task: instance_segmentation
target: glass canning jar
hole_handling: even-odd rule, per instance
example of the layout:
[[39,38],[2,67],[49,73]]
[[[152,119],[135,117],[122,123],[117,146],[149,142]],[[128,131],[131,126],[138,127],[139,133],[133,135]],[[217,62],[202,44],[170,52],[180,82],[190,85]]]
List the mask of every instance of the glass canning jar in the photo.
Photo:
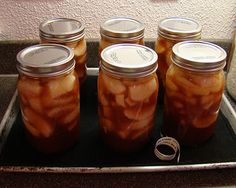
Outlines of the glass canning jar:
[[39,34],[41,41],[41,43],[50,43],[61,44],[69,47],[73,49],[76,63],[75,66],[75,70],[77,73],[79,78],[80,84],[81,87],[86,79],[86,70],[87,52],[87,48],[86,41],[84,37],[84,27],[81,22],[78,21],[73,19],[65,18],[54,18],[45,21],[40,24],[39,29]]
[[213,134],[220,106],[222,96],[224,89],[224,74],[223,69],[225,65],[226,53],[223,49],[211,43],[206,42],[186,41],[174,45],[172,57],[173,62],[167,72],[166,77],[166,88],[164,104],[164,120],[163,131],[164,135],[170,136],[176,138],[182,145],[195,145],[203,143],[205,141]]
[[143,40],[144,34],[144,24],[137,20],[131,18],[121,17],[116,17],[108,20],[107,20],[100,25],[100,33],[101,37],[99,45],[99,56],[104,48],[114,44],[124,43],[128,43],[144,45],[144,38]]
[[101,66],[98,78],[99,123],[101,128],[105,142],[114,150],[122,152],[129,152],[137,150],[144,146],[148,141],[154,126],[154,121],[156,108],[158,89],[158,80],[155,72],[157,68],[157,56],[155,52],[149,48],[141,45],[129,44],[118,44],[106,48],[102,51],[101,58]]
[[165,87],[165,83],[166,73],[169,67],[172,63],[170,56],[171,56],[172,51],[172,47],[177,43],[182,41],[200,39],[201,37],[201,26],[195,21],[191,19],[178,17],[169,17],[171,18],[166,18],[160,21],[158,27],[158,36],[155,45],[155,51],[157,52],[158,56],[158,68],[157,72],[161,89]]
[[44,153],[51,153],[60,152],[72,146],[77,141],[79,132],[79,117],[80,113],[79,90],[79,83],[77,75],[74,70],[75,63],[73,51],[69,48],[65,46],[53,44],[41,44],[26,48],[19,52],[17,56],[17,67],[19,74],[17,86],[20,102],[22,117],[26,134],[31,144],[38,150]]

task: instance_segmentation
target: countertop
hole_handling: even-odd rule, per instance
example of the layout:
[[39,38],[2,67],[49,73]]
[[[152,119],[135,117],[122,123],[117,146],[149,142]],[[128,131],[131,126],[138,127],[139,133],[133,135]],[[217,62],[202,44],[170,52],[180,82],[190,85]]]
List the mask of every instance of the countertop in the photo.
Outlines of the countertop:
[[[0,187],[191,187],[236,187],[236,169],[228,169],[203,170],[193,171],[158,172],[152,173],[123,173],[113,174],[109,173],[99,174],[89,174],[47,173],[6,173],[4,172],[0,173]],[[6,78],[0,78],[0,88],[1,86],[0,95],[0,117],[2,118],[9,102],[15,91],[16,78],[10,76],[13,74],[17,74],[15,67],[16,60],[15,59],[17,52],[25,47],[36,43],[37,41],[9,41],[7,42],[0,42],[0,76],[4,75],[9,76]],[[96,53],[93,53],[89,58],[89,62],[91,66],[96,66]],[[98,47],[97,46],[97,42],[91,41],[88,44],[88,51]],[[220,45],[224,47],[227,52],[231,45],[228,42],[220,41]],[[153,43],[148,41],[147,45],[153,48]],[[235,104],[233,100],[231,102]]]

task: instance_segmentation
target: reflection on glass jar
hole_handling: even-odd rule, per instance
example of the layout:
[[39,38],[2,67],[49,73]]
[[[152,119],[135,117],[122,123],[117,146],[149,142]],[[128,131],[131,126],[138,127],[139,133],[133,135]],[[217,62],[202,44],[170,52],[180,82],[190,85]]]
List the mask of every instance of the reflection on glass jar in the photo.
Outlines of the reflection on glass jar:
[[41,43],[52,43],[65,45],[73,49],[76,62],[75,66],[75,70],[78,75],[81,87],[86,79],[86,72],[87,52],[87,48],[86,41],[84,37],[84,27],[81,22],[78,21],[73,19],[63,18],[53,18],[55,19],[50,19],[41,23],[39,27],[39,33],[41,41]]
[[123,44],[119,45],[114,45],[104,49],[101,55],[102,59],[101,64],[101,69],[99,73],[98,82],[99,119],[99,123],[106,143],[114,150],[124,152],[129,152],[137,150],[143,147],[148,141],[154,126],[154,122],[158,90],[158,80],[155,72],[157,67],[156,61],[157,57],[156,53],[152,50],[144,46],[128,44]]
[[201,27],[198,23],[193,20],[185,18],[175,17],[169,17],[171,18],[166,18],[160,21],[158,27],[158,35],[155,46],[155,51],[157,52],[158,56],[158,70],[157,72],[161,87],[165,87],[165,83],[166,73],[169,67],[172,63],[171,59],[172,47],[177,43],[182,41],[200,39],[201,35]]
[[164,120],[163,133],[169,136],[176,138],[181,144],[188,145],[194,145],[202,143],[208,139],[213,134],[220,106],[220,104],[224,88],[224,76],[223,69],[225,65],[226,53],[223,49],[213,44],[204,42],[183,42],[176,44],[173,48],[172,59],[173,57],[173,63],[167,71],[166,80],[166,88],[164,106]]
[[52,45],[36,45],[27,48],[18,53],[17,58],[18,62],[17,67],[19,74],[17,87],[20,100],[21,111],[25,129],[30,142],[37,150],[46,153],[51,153],[60,152],[74,145],[78,138],[79,128],[80,103],[79,102],[79,83],[77,75],[74,71],[74,67],[75,63],[73,58],[73,54],[72,50],[64,46],[50,44]]
[[100,29],[101,39],[99,45],[99,57],[102,51],[102,50],[111,45],[115,44],[124,43],[128,43],[144,45],[144,38],[143,40],[144,34],[144,25],[140,22],[136,20],[129,18],[121,17],[117,17],[105,21],[105,22],[101,24]]

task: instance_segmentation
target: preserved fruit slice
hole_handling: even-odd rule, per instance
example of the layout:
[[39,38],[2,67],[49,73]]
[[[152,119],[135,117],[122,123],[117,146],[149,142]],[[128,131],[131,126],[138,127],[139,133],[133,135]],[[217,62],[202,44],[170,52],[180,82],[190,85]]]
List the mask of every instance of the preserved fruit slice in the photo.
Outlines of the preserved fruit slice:
[[217,118],[217,114],[213,114],[209,115],[202,117],[195,118],[193,121],[193,125],[197,128],[205,128],[212,125],[216,120]]
[[124,139],[128,139],[129,137],[130,131],[126,130],[119,130],[121,131],[117,131],[117,135],[121,138]]
[[49,110],[48,111],[47,113],[48,117],[53,118],[59,118],[61,116],[65,116],[76,108],[77,108],[77,107],[76,103],[71,103],[73,104],[68,104],[65,106],[60,106],[54,107]]
[[66,124],[70,123],[74,121],[78,118],[80,111],[80,110],[79,106],[77,106],[69,113],[65,114],[63,118],[61,118],[61,122],[64,124]]
[[65,43],[65,45],[73,49],[77,46],[77,42],[69,42]]
[[51,103],[47,106],[57,107],[55,106],[64,107],[66,105],[71,104],[69,103],[74,103],[78,100],[74,97],[76,96],[68,95],[70,96],[63,96],[56,98],[51,99],[53,100],[48,100],[48,103]]
[[193,84],[193,83],[183,76],[176,76],[175,79],[178,83],[179,85],[187,89],[190,89],[196,86]]
[[173,101],[173,103],[174,107],[180,109],[184,108],[184,105],[180,102],[177,101]]
[[181,69],[173,65],[174,66],[170,66],[166,74],[166,76],[167,78],[172,80],[174,82],[175,81],[175,77],[179,77],[182,76],[183,77],[185,75]]
[[40,83],[39,81],[35,79],[36,80],[30,79],[20,79],[18,82],[18,90],[21,95],[21,93],[24,94],[26,96],[32,96],[36,97],[40,95],[41,91],[42,87],[41,89]]
[[105,90],[104,85],[104,84],[101,79],[101,77],[99,77],[98,80],[98,89],[99,87],[98,92],[98,98],[99,102],[103,105],[101,106],[108,106],[109,104],[108,100],[104,94],[104,88]]
[[141,130],[145,128],[146,127],[150,127],[150,123],[153,121],[154,117],[154,115],[153,115],[151,116],[150,116],[145,119],[143,119],[139,121],[135,121],[131,123],[131,129],[134,130]]
[[76,121],[71,123],[67,125],[67,128],[69,131],[73,130],[77,125],[78,127],[78,121],[76,119]]
[[185,90],[190,92],[195,95],[208,95],[210,93],[208,89],[206,88],[201,87],[201,88],[190,81],[184,77],[180,76],[178,77],[176,76],[175,78],[179,85],[185,89]]
[[31,97],[30,100],[28,100],[29,103],[31,108],[36,111],[36,112],[41,113],[43,112],[43,108],[42,103],[40,99],[41,98],[35,97]]
[[171,50],[167,52],[165,58],[166,56],[166,63],[168,66],[169,67],[172,63],[171,54],[172,56],[172,51]]
[[208,77],[204,78],[201,75],[197,76],[193,76],[193,81],[201,87],[205,87],[206,88],[211,92],[216,93],[214,92],[219,92],[224,86],[224,81],[223,83],[224,77],[223,79],[224,75],[222,74],[216,73],[218,74],[212,74],[214,75],[209,74]]
[[24,111],[24,118],[29,121],[29,123],[33,125],[35,129],[37,129],[40,133],[43,136],[47,138],[51,136],[53,134],[54,128],[52,124],[42,117],[29,108],[25,108]]
[[119,94],[121,95],[117,95],[115,96],[116,102],[118,105],[119,106],[125,107],[125,103],[124,96],[123,94]]
[[40,132],[36,129],[32,126],[34,125],[32,125],[26,121],[24,121],[24,124],[26,128],[32,135],[36,137],[40,137]]
[[203,107],[204,110],[207,110],[216,102],[213,95],[207,95],[209,96],[205,96],[201,97],[201,103]]
[[209,87],[209,90],[214,93],[214,92],[218,92],[223,89],[221,88],[224,88],[224,82],[220,80],[223,80],[223,77],[222,79],[220,78],[218,79],[214,79],[214,80],[213,84]]
[[62,77],[61,79],[51,80],[48,82],[48,85],[51,97],[54,98],[56,98],[64,94],[73,90],[75,81],[76,79],[74,75],[70,74],[70,75],[65,76],[67,77]]
[[156,44],[156,52],[159,54],[164,53],[166,49],[165,48],[163,44],[163,41],[158,41]]
[[75,56],[82,56],[85,52],[86,54],[86,47],[87,49],[86,44],[86,42],[84,38],[83,40],[79,41],[76,47],[74,48],[74,52]]
[[22,104],[26,106],[28,105],[28,100],[26,96],[23,96],[25,95],[21,93],[19,97],[20,97],[20,102],[24,103]]
[[110,43],[112,42],[107,41],[103,39],[104,40],[100,40],[99,45],[99,53],[100,51],[99,55],[103,49],[113,44]]
[[125,92],[126,88],[122,82],[120,80],[109,77],[109,79],[104,73],[102,77],[104,82],[104,83],[107,89],[108,90],[113,94],[121,94]]
[[85,64],[85,63],[87,59],[87,53],[83,54],[85,55],[79,56],[76,58],[76,62],[80,64]]
[[106,98],[103,94],[98,95],[100,96],[99,99],[99,100],[103,106],[108,106],[109,104],[108,100]]
[[108,119],[104,118],[100,118],[100,125],[102,125],[102,127],[105,133],[112,131],[112,126],[113,128],[112,124],[112,121]]
[[130,138],[132,139],[130,140],[134,140],[139,138],[140,137],[144,137],[145,133],[147,137],[148,136],[147,133],[149,132],[150,128],[151,127],[144,127],[144,128],[138,131],[134,131],[136,132],[132,134]]
[[125,99],[126,104],[128,104],[128,106],[132,107],[133,106],[137,104],[137,103],[133,101],[128,97]]
[[156,108],[155,104],[153,105],[151,107],[151,105],[147,107],[144,107],[140,106],[139,108],[128,108],[124,110],[124,114],[128,119],[137,120],[142,120],[147,118],[153,115],[155,111],[155,106]]
[[168,91],[167,93],[166,91],[166,95],[168,95],[170,97],[175,98],[179,100],[182,100],[183,98],[183,94],[179,93],[181,92],[177,92],[169,90]]
[[209,89],[201,87],[202,88],[195,86],[191,88],[190,87],[190,92],[191,90],[192,94],[197,95],[201,95],[201,96],[205,95],[209,95],[210,92]]
[[137,102],[143,101],[148,98],[156,91],[157,91],[157,83],[156,79],[152,78],[154,79],[152,79],[146,83],[137,85],[131,86],[128,88],[129,92],[129,94],[130,98],[134,101],[139,101]]
[[103,116],[106,118],[111,118],[112,116],[112,109],[110,107],[104,106],[102,107],[103,111]]
[[188,104],[192,105],[196,105],[197,103],[197,99],[193,97],[187,97],[183,98],[182,96],[183,100],[184,98],[187,103]]
[[173,83],[172,79],[168,78],[167,80],[166,78],[166,87],[171,90],[176,91],[178,90],[178,88],[174,82]]

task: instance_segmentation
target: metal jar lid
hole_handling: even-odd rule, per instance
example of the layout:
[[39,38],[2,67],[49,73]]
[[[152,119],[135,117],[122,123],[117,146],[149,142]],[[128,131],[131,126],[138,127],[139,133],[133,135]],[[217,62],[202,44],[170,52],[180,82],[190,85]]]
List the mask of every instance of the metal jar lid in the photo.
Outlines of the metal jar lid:
[[226,63],[226,57],[227,55],[224,49],[214,44],[208,42],[198,41],[187,41],[183,42],[180,42],[173,46],[172,51],[173,51],[172,56],[173,63],[183,68],[193,71],[199,71],[204,72],[215,71],[223,69]]
[[42,77],[57,76],[69,72],[73,69],[75,65],[74,56],[73,50],[65,46],[56,44],[38,44],[40,45],[36,45],[28,47],[20,51],[17,55],[17,64],[16,66],[19,72],[29,76],[36,77]]
[[102,60],[101,61],[101,69],[110,73],[116,76],[127,77],[143,77],[151,74],[156,71],[157,67],[157,55],[155,51],[145,46],[134,44],[116,44],[118,45],[113,45],[106,48],[102,51],[101,56]]
[[52,42],[59,43],[68,42],[72,42],[78,40],[82,37],[84,36],[84,27],[81,22],[78,21],[78,20],[66,18],[55,18],[44,21],[40,24],[39,28],[39,32],[40,38],[48,40]]
[[108,20],[101,24],[100,28],[100,32],[102,36],[106,35],[105,36],[117,38],[139,38],[143,37],[144,33],[144,24],[134,19],[123,17],[117,17]]
[[196,39],[200,39],[201,37],[201,31],[202,29],[200,25],[195,21],[191,19],[186,18],[174,17],[169,17],[171,18],[167,18],[160,21],[158,27],[158,34],[163,37],[168,39],[175,40],[183,40]]

